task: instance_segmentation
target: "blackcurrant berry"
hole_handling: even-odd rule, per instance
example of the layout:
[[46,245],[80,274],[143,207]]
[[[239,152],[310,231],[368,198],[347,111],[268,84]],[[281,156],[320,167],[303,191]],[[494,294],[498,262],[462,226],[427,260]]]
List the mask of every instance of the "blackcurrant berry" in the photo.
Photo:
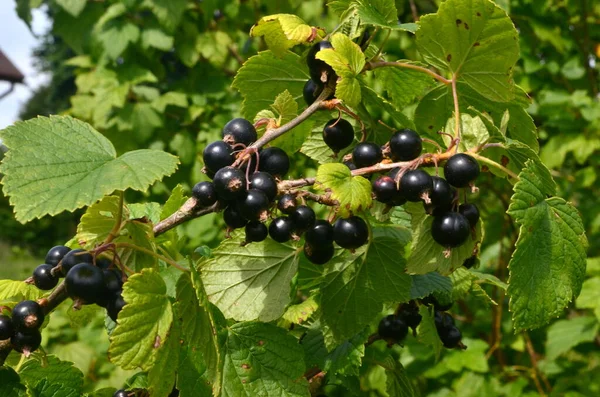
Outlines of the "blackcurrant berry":
[[256,220],[265,221],[268,216],[269,201],[266,195],[263,191],[256,189],[249,189],[243,197],[238,200],[238,209],[242,216],[248,220]]
[[43,309],[36,301],[26,300],[18,303],[12,310],[12,320],[15,330],[19,332],[26,333],[39,329],[44,322],[45,316]]
[[478,209],[476,205],[467,203],[468,204],[463,204],[459,206],[459,213],[460,213],[466,217],[471,227],[475,227],[478,222],[480,218],[480,214]]
[[287,217],[278,217],[272,221],[269,227],[269,236],[274,240],[280,243],[288,242],[291,239],[295,229],[294,225],[291,219]]
[[225,223],[229,228],[234,229],[245,227],[247,223],[247,219],[242,216],[239,210],[236,205],[230,205],[224,210],[223,217]]
[[417,311],[407,311],[402,313],[402,317],[407,325],[412,329],[416,329],[419,324],[421,323],[422,319],[422,315]]
[[123,282],[123,275],[119,270],[115,269],[107,269],[103,270],[105,285],[105,295],[112,298],[118,296],[122,292]]
[[313,45],[313,46],[309,51],[307,57],[307,64],[312,81],[325,83],[335,75],[333,68],[323,61],[316,58],[317,53],[322,50],[329,49],[333,48],[332,44],[328,41],[324,40]]
[[347,166],[351,171],[356,170],[357,168],[356,166],[352,161],[348,160],[349,161],[344,161],[343,164]]
[[304,86],[303,91],[303,96],[306,103],[309,107],[318,97],[323,89],[323,85],[315,82],[311,79],[309,79]]
[[66,274],[65,281],[66,289],[69,296],[75,301],[80,304],[90,304],[95,303],[103,294],[105,288],[104,271],[93,265],[84,263],[77,264]]
[[[219,9],[215,9],[213,13],[213,19],[216,21],[218,21],[224,17],[224,16],[223,12]],[[117,397],[116,394],[115,397]],[[119,395],[118,397],[120,397]]]
[[477,257],[478,256],[474,255],[468,258],[463,262],[463,266],[467,269],[471,269],[473,267],[477,264]]
[[250,177],[250,189],[257,189],[265,193],[269,201],[270,202],[274,200],[277,194],[278,190],[277,183],[271,174],[264,172],[254,172]]
[[217,195],[216,190],[213,183],[204,181],[205,182],[200,182],[195,185],[192,190],[192,194],[196,199],[198,203],[201,207],[209,207],[216,203],[217,199]]
[[232,153],[232,148],[226,142],[222,141],[215,141],[206,146],[203,152],[203,157],[204,163],[207,169],[215,173],[221,169],[225,167],[229,166],[233,163],[235,159]]
[[459,213],[453,212],[447,212],[447,213],[439,216],[435,216],[432,223],[431,230],[432,236],[435,241],[442,246],[451,248],[460,246],[465,243],[470,233],[470,225],[466,217]]
[[480,167],[476,160],[472,157],[462,152],[451,157],[446,163],[444,167],[444,172],[446,180],[453,186],[460,188],[469,186],[480,174]]
[[49,250],[47,254],[45,259],[45,263],[50,265],[53,267],[57,266],[58,264],[71,249],[65,246],[55,246]]
[[433,187],[428,197],[431,199],[431,204],[436,211],[440,211],[440,214],[451,210],[455,194],[455,191],[446,180],[440,177],[436,176],[432,176],[433,183]]
[[379,145],[371,142],[362,142],[357,145],[354,149],[352,153],[352,162],[359,168],[369,167],[382,161],[383,157],[382,151]]
[[116,322],[117,321],[118,315],[125,305],[126,303],[123,298],[122,295],[118,295],[117,297],[112,300],[109,301],[106,310],[107,308],[107,313],[112,320]]
[[402,318],[394,315],[388,315],[381,320],[378,327],[378,333],[381,338],[392,341],[397,342],[401,341],[407,336],[408,332],[408,326]]
[[313,209],[305,205],[299,205],[296,209],[290,216],[290,218],[294,224],[296,231],[302,233],[312,226],[313,226],[316,220],[316,216]]
[[225,167],[216,172],[213,182],[216,191],[219,198],[225,200],[233,200],[244,195],[246,189],[246,180],[245,173],[240,169],[232,167]]
[[342,150],[351,145],[354,139],[354,130],[350,122],[342,118],[338,119],[333,119],[327,122],[323,130],[323,140],[328,147],[331,148],[334,153],[337,153]]
[[264,148],[260,153],[259,158],[259,170],[266,172],[274,176],[278,177],[282,177],[286,175],[289,170],[290,166],[290,161],[288,155],[282,149],[275,147]]
[[64,257],[61,264],[62,274],[66,275],[71,268],[80,263],[86,263],[93,264],[93,256],[88,252],[82,249],[76,249],[67,253]]
[[324,247],[333,244],[334,238],[333,226],[329,222],[325,220],[316,220],[314,224],[306,230],[305,238],[306,242],[313,247]]
[[414,202],[418,202],[426,199],[433,189],[433,179],[427,172],[419,169],[408,171],[400,178],[400,190],[405,198],[409,201]]
[[312,263],[318,265],[322,265],[328,262],[333,257],[334,253],[334,248],[333,244],[325,245],[321,245],[317,246],[306,243],[303,248],[304,254],[307,259]]
[[454,319],[450,314],[439,311],[435,311],[434,317],[434,321],[438,334],[442,333],[449,328],[454,327]]
[[228,122],[224,127],[222,131],[222,136],[225,142],[232,144],[241,144],[248,146],[257,140],[257,133],[253,124],[247,120],[242,118],[237,118]]
[[451,349],[455,348],[459,346],[462,338],[462,334],[460,330],[455,326],[446,329],[441,333],[439,335],[444,347]]
[[279,199],[277,204],[277,208],[283,213],[289,215],[293,213],[297,207],[297,203],[296,198],[294,195],[290,194],[283,194]]
[[96,266],[100,268],[101,269],[109,269],[113,264],[113,260],[106,257],[97,257],[96,260]]
[[3,340],[9,339],[14,333],[14,328],[12,320],[10,317],[4,315],[0,315],[0,341]]
[[14,350],[20,353],[29,354],[33,352],[39,348],[41,343],[41,333],[36,330],[28,333],[16,332],[11,338],[11,343]]
[[369,231],[366,223],[361,217],[353,216],[345,219],[341,218],[336,221],[334,225],[334,240],[340,247],[348,249],[355,249],[360,247],[368,241]]
[[250,221],[245,227],[245,238],[247,243],[254,242],[259,242],[263,241],[267,238],[268,234],[268,229],[266,225],[258,221]]
[[394,133],[391,138],[389,144],[393,160],[398,161],[408,161],[416,159],[421,154],[422,148],[422,140],[418,133],[409,129],[404,129]]
[[49,264],[42,264],[35,268],[32,276],[34,283],[38,289],[43,290],[50,290],[54,288],[58,283],[58,276],[54,276],[51,272],[53,268],[53,266]]
[[395,181],[391,177],[387,176],[381,176],[372,182],[372,190],[375,195],[376,200],[382,203],[388,203],[395,199],[398,194]]

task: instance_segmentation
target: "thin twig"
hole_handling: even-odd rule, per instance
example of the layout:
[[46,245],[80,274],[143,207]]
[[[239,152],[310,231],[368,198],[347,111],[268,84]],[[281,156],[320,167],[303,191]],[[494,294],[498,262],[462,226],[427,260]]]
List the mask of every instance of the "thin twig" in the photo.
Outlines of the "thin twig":
[[[461,122],[457,88],[457,78],[455,74],[451,81],[453,97],[455,117],[455,130],[454,139],[461,139],[461,130],[460,126]],[[457,147],[458,150],[458,144]]]
[[124,201],[124,195],[123,191],[119,191],[119,205],[116,219],[113,227],[106,239],[104,243],[109,243],[115,239],[119,235],[122,225],[122,221]]
[[431,70],[427,68],[412,64],[398,61],[394,62],[388,61],[378,61],[374,62],[368,62],[365,66],[365,70],[372,70],[377,68],[386,67],[397,67],[415,70],[429,75],[435,79],[441,82],[446,85],[452,84],[452,80],[447,79]]
[[537,387],[540,394],[544,396],[546,395],[543,390],[537,378],[537,374],[539,374],[546,386],[549,393],[551,393],[552,389],[547,379],[544,375],[539,369],[537,359],[537,354],[535,351],[530,338],[526,331],[522,334],[524,338],[526,343],[526,347],[531,361],[533,369],[533,377]]
[[518,181],[520,179],[518,175],[512,171],[498,163],[488,158],[472,152],[469,152],[469,155],[478,160],[481,162],[485,163],[494,167],[504,172],[510,176],[512,178]]

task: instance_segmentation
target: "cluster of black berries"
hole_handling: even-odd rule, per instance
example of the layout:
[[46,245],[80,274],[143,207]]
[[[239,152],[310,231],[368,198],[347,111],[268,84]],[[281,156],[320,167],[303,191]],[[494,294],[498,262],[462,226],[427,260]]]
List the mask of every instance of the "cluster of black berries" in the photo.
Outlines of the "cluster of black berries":
[[43,308],[37,302],[29,300],[19,302],[12,310],[11,316],[0,315],[0,340],[5,340],[10,339],[13,349],[21,353],[28,355],[38,349],[41,343],[42,337],[41,338],[40,328],[44,321],[45,315]]
[[380,338],[386,340],[389,345],[401,342],[407,336],[409,327],[413,330],[413,335],[416,335],[416,327],[420,324],[422,317],[419,313],[418,307],[415,301],[411,301],[402,305],[401,305],[397,313],[384,317],[380,322],[378,328],[378,334]]
[[422,299],[421,303],[429,306],[433,306],[435,311],[435,315],[434,319],[437,332],[444,346],[449,349],[452,349],[457,347],[464,348],[464,345],[461,343],[462,335],[461,331],[456,326],[453,317],[448,313],[445,312],[452,307],[453,302],[449,302],[445,304],[439,302],[432,294],[427,297]]
[[55,246],[48,251],[44,264],[40,265],[34,270],[32,278],[35,285],[41,290],[50,290],[56,286],[60,277],[65,277],[65,284],[68,295],[75,301],[74,307],[77,308],[85,304],[96,304],[106,309],[109,316],[116,322],[118,314],[125,304],[122,296],[123,276],[122,272],[113,265],[112,261],[104,257],[97,257],[95,261],[93,256],[87,251],[80,249],[72,250],[65,246]]

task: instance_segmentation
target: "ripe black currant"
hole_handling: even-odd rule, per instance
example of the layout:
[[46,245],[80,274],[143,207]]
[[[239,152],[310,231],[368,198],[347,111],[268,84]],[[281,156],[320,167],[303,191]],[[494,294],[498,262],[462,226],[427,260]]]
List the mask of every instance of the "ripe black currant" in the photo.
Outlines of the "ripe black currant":
[[215,173],[219,170],[223,168],[231,165],[235,160],[230,145],[223,141],[215,141],[206,146],[203,152],[203,157],[204,163],[207,169]]
[[317,99],[321,92],[322,92],[323,88],[322,84],[317,83],[311,79],[309,79],[304,86],[303,91],[303,96],[306,103],[309,107]]
[[205,182],[200,182],[195,185],[192,190],[192,194],[197,200],[198,204],[202,207],[207,207],[211,206],[216,203],[217,199],[217,195],[216,190],[213,183],[204,181]]
[[302,233],[312,226],[313,226],[316,220],[316,216],[313,209],[305,205],[299,205],[296,209],[290,216],[290,218],[294,224],[296,231]]
[[283,177],[289,171],[290,165],[290,161],[288,155],[282,149],[275,147],[269,147],[260,151],[259,160],[259,170],[270,174],[277,177]]
[[402,313],[402,317],[408,326],[414,330],[421,323],[422,319],[422,315],[417,311],[407,311]]
[[323,130],[323,139],[326,145],[335,153],[337,153],[350,145],[354,139],[354,130],[350,122],[342,118],[338,119],[333,119],[327,122]]
[[368,241],[369,231],[367,224],[361,217],[353,216],[345,219],[341,218],[337,220],[334,225],[334,240],[340,247],[348,249],[355,249],[360,247]]
[[247,120],[242,118],[235,118],[227,123],[223,128],[222,135],[224,141],[230,144],[242,144],[247,146],[257,140],[257,133],[253,124]]
[[45,259],[45,263],[50,265],[53,267],[57,266],[58,264],[71,249],[65,246],[55,246],[49,250],[47,254]]
[[95,303],[103,294],[105,287],[105,283],[103,270],[93,265],[84,263],[77,264],[66,274],[65,281],[66,289],[68,294],[78,305],[83,304],[90,304]]
[[248,220],[256,220],[265,221],[268,216],[269,201],[266,195],[263,191],[256,189],[249,189],[244,196],[239,199],[237,203],[238,209],[242,216]]
[[295,230],[294,224],[289,217],[278,217],[272,221],[269,227],[269,236],[274,240],[280,243],[286,242],[290,240]]
[[347,166],[350,170],[351,171],[356,170],[357,168],[355,164],[352,161],[348,160],[346,161],[344,161],[343,164]]
[[466,217],[471,227],[475,227],[478,222],[480,218],[480,214],[478,209],[476,205],[467,203],[459,206],[459,213],[460,213]]
[[113,264],[113,260],[106,257],[97,257],[96,260],[96,266],[100,268],[101,269],[106,269],[110,268]]
[[232,167],[225,167],[216,172],[213,182],[218,198],[225,200],[233,200],[244,195],[246,189],[246,180],[245,173],[240,169]]
[[314,224],[306,230],[305,238],[306,242],[313,247],[324,247],[333,244],[334,238],[333,226],[329,222],[325,220],[316,220]]
[[37,330],[30,332],[26,333],[20,332],[16,332],[11,338],[11,343],[14,350],[27,355],[33,352],[38,349],[41,343],[41,333]]
[[451,157],[446,163],[444,167],[444,172],[446,180],[453,186],[460,188],[469,186],[479,175],[480,171],[479,163],[472,157],[462,152]]
[[58,283],[58,276],[54,276],[51,272],[53,268],[53,266],[49,264],[41,264],[35,268],[32,276],[34,283],[38,289],[43,290],[50,290],[54,288]]
[[428,173],[420,169],[410,170],[403,174],[400,180],[400,190],[405,198],[409,201],[414,202],[418,202],[422,200],[427,201],[426,199],[433,188],[433,179]]
[[125,305],[126,303],[123,298],[122,295],[118,295],[117,297],[112,300],[109,301],[106,310],[107,308],[107,313],[112,320],[116,322],[117,321],[118,315]]
[[289,215],[293,213],[297,207],[297,203],[296,198],[294,195],[290,194],[283,194],[279,199],[277,204],[277,208],[283,213]]
[[307,64],[312,81],[319,82],[325,83],[335,75],[335,74],[331,66],[321,60],[316,58],[317,53],[322,50],[327,49],[333,48],[332,44],[328,41],[324,40],[313,45],[313,46],[309,51],[307,57]]
[[451,210],[455,194],[455,191],[446,180],[440,177],[436,176],[432,176],[433,183],[433,187],[428,197],[431,199],[431,204],[435,211],[439,211],[439,213],[443,213]]
[[378,327],[378,333],[380,337],[389,341],[398,342],[403,340],[407,336],[408,332],[408,326],[402,318],[394,315],[388,315],[381,320]]
[[439,244],[445,247],[453,248],[462,245],[467,239],[470,233],[470,225],[466,217],[459,213],[453,212],[448,212],[442,215],[434,217],[431,228],[432,238]]
[[379,145],[372,142],[362,142],[357,145],[354,149],[352,153],[352,161],[356,166],[358,168],[362,168],[371,166],[382,161],[383,157],[382,151]]
[[334,248],[333,244],[323,245],[318,246],[306,243],[303,248],[304,254],[307,259],[312,263],[318,265],[322,265],[328,262],[333,257],[334,253]]
[[459,346],[462,338],[462,334],[460,330],[455,326],[451,326],[453,327],[445,328],[439,335],[441,340],[445,348],[451,349],[455,348]]
[[104,295],[111,298],[118,296],[122,292],[123,282],[123,276],[120,270],[114,269],[107,269],[103,270],[105,287]]
[[450,314],[439,311],[435,311],[434,317],[434,321],[438,334],[444,333],[444,330],[454,327],[454,318]]
[[388,203],[394,200],[398,194],[395,181],[390,177],[385,175],[380,177],[372,182],[372,190],[375,195],[377,201],[384,203]]
[[229,228],[234,229],[245,227],[247,223],[247,219],[242,216],[239,210],[235,204],[229,206],[224,210],[223,217],[225,223]]
[[0,315],[0,341],[3,340],[9,339],[14,333],[14,327],[12,321],[13,320],[9,317],[4,315]]
[[463,266],[467,269],[471,269],[473,267],[477,264],[477,255],[474,255],[468,258],[463,262]]
[[19,332],[26,333],[39,329],[44,322],[45,316],[43,309],[36,301],[26,300],[18,303],[12,310],[12,320],[15,330]]
[[453,305],[453,301],[449,300],[446,300],[441,303],[439,301],[434,295],[428,295],[428,296],[424,298],[421,300],[423,304],[428,305],[433,305],[435,310],[439,312],[444,312],[450,309]]
[[247,243],[254,242],[259,242],[263,241],[267,238],[268,234],[268,229],[266,225],[258,221],[250,221],[245,227],[245,238]]
[[277,183],[271,174],[264,172],[254,172],[250,177],[250,189],[257,189],[263,192],[267,197],[270,202],[274,200],[277,194],[278,190]]
[[61,264],[62,274],[63,276],[66,275],[71,268],[80,263],[88,263],[93,264],[93,256],[88,252],[82,249],[76,249],[67,253],[64,257]]
[[408,161],[416,159],[421,154],[422,148],[422,140],[418,133],[409,129],[404,129],[394,133],[391,138],[389,144],[393,160],[398,161]]

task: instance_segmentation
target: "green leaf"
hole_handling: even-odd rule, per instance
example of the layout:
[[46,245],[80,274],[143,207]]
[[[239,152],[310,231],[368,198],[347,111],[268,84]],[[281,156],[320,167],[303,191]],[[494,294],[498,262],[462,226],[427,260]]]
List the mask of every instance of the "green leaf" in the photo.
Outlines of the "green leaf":
[[440,366],[444,366],[451,371],[457,373],[461,373],[469,370],[475,372],[484,373],[489,372],[489,366],[486,357],[486,353],[490,347],[487,343],[478,339],[476,340],[464,340],[464,343],[469,347],[465,350],[453,350],[447,354],[439,365]]
[[[414,99],[423,95],[428,87],[430,87],[434,81],[431,77],[423,73],[414,70],[396,67],[383,67],[375,70],[375,75],[377,79],[381,83],[388,95],[392,103],[398,108],[403,108],[411,103]],[[407,61],[400,61],[406,63],[419,64]],[[421,63],[419,66],[423,66]]]
[[309,298],[302,302],[298,304],[289,306],[283,315],[282,318],[287,321],[294,324],[302,324],[306,322],[317,310],[319,306],[314,296],[310,296]]
[[249,322],[251,323],[238,323],[230,327],[224,349],[225,353],[223,373],[223,396],[254,396],[263,395],[267,390],[269,395],[306,397],[310,396],[307,382],[303,376],[305,369],[302,349],[295,338],[282,329],[270,324]]
[[43,363],[35,359],[26,360],[19,371],[19,375],[23,383],[29,386],[37,384],[41,380],[45,379],[52,384],[58,384],[77,391],[83,387],[83,374],[79,369],[75,368],[71,362],[62,361],[53,355],[46,356],[47,361]]
[[36,300],[43,295],[43,291],[40,290],[32,284],[28,284],[22,281],[12,280],[0,280],[0,301],[14,299],[18,301],[25,300]]
[[81,393],[80,389],[76,389],[63,385],[59,383],[52,383],[49,379],[44,379],[33,386],[28,387],[28,396],[33,397],[80,397]]
[[173,48],[174,42],[174,37],[167,34],[161,30],[153,28],[149,28],[142,31],[141,39],[142,45],[145,48],[153,47],[163,51],[169,51]]
[[[274,140],[272,144],[282,149],[288,153],[294,153],[300,149],[310,133],[313,125],[313,120],[309,119],[298,126],[294,128],[284,135]],[[271,107],[278,116],[278,125],[286,124],[298,115],[298,105],[288,90],[285,90],[284,92],[277,96],[274,103]]]
[[20,378],[18,374],[11,368],[7,366],[0,366],[0,395],[4,397],[21,397],[25,395],[25,386],[20,383]]
[[585,276],[587,240],[580,216],[576,208],[562,199],[553,196],[556,188],[549,171],[530,160],[520,175],[520,180],[514,187],[514,194],[507,212],[520,227],[516,248],[509,264],[510,274],[508,292],[510,299],[509,307],[512,314],[515,330],[536,328],[546,324],[552,319],[560,315],[571,300],[579,294]]
[[314,28],[306,24],[302,19],[295,15],[289,14],[276,14],[261,18],[252,28],[250,32],[250,36],[255,37],[263,36],[270,50],[276,55],[280,57],[284,55],[286,51],[296,45],[309,43],[316,39],[317,41],[324,36],[324,30],[321,28]]
[[390,357],[384,362],[385,373],[387,377],[386,384],[386,390],[389,396],[400,397],[413,397],[418,395],[411,381],[411,380],[403,366],[398,362]]
[[430,273],[419,275],[411,275],[412,282],[411,287],[411,299],[419,299],[429,295],[434,292],[437,291],[444,293],[448,293],[452,291],[452,282],[449,277],[443,276],[436,272],[430,272]]
[[159,22],[166,28],[171,31],[173,31],[180,21],[187,5],[187,0],[145,0],[142,5],[152,10],[152,11],[156,16]]
[[266,322],[276,320],[283,314],[285,307],[290,303],[290,283],[297,270],[299,249],[287,244],[280,244],[270,239],[260,243],[249,244],[243,247],[240,246],[243,239],[242,233],[238,233],[235,237],[224,241],[217,249],[213,250],[211,258],[204,260],[199,264],[206,292],[210,300],[222,311],[226,318],[232,318],[238,321],[244,321],[257,319]]
[[362,23],[385,28],[394,28],[398,26],[398,13],[395,2],[394,0],[356,0],[356,7]]
[[[175,322],[171,328],[164,344],[156,353],[155,363],[148,373],[149,387],[150,394],[154,397],[167,397],[171,394],[176,378],[176,374],[178,369],[180,348],[180,327],[178,322]],[[182,313],[182,315],[187,315],[187,313]]]
[[105,54],[111,59],[115,60],[120,57],[130,44],[134,44],[139,40],[140,34],[140,30],[135,24],[122,20],[114,20],[97,29],[95,36],[103,46]]
[[338,215],[345,217],[368,209],[372,205],[371,189],[371,185],[369,181],[361,176],[352,176],[350,169],[346,165],[339,163],[332,163],[322,165],[318,168],[315,185],[320,191],[330,192],[331,198],[338,201],[339,205]]
[[[117,157],[115,150],[111,143],[89,125],[67,116],[51,116],[50,118],[42,117],[19,123],[0,131],[0,137],[9,150],[0,166],[0,173],[4,174],[2,181],[4,194],[10,197],[10,203],[15,207],[16,219],[23,223],[47,214],[54,215],[66,210],[71,211],[81,207],[90,205],[116,190],[124,190],[129,188],[144,192],[151,184],[176,170],[178,162],[177,158],[165,152],[154,150],[136,150]],[[65,157],[65,149],[74,145],[78,148]],[[38,156],[40,146],[44,148],[44,156]]]
[[328,273],[321,291],[322,320],[329,326],[336,340],[344,340],[352,337],[373,321],[383,309],[383,304],[404,302],[410,300],[410,291],[411,281],[410,276],[405,273],[404,246],[407,242],[401,230],[392,227],[373,228],[373,235],[369,243],[364,247],[359,248],[354,255],[346,253],[337,260],[330,262],[327,266]]
[[503,10],[489,0],[448,0],[440,5],[437,13],[421,17],[416,35],[417,47],[426,61],[441,70],[447,70],[485,97],[495,101],[507,101],[514,98],[512,74],[512,70],[519,56],[518,34],[511,20]]
[[581,293],[577,299],[576,304],[577,308],[584,309],[593,309],[598,321],[600,321],[600,277],[594,277],[588,279],[584,281],[582,288]]
[[[479,116],[473,117],[468,114],[461,114],[461,140],[459,144],[459,151],[464,152],[483,145],[490,140],[490,135],[486,126]],[[455,123],[454,119],[449,119],[445,128],[445,132],[454,136],[455,127]],[[448,148],[451,140],[449,136],[445,135],[442,137]]]
[[182,184],[178,184],[172,191],[168,199],[164,205],[160,214],[160,220],[166,219],[168,217],[178,210],[185,202],[188,198],[185,194]]
[[194,347],[186,345],[181,345],[179,368],[177,376],[177,386],[181,397],[208,397],[219,396],[218,391],[213,394],[212,385],[205,379],[204,374],[207,369],[201,352]]
[[436,329],[434,318],[433,309],[421,304],[419,309],[422,319],[417,332],[419,341],[424,344],[432,348],[437,360],[441,353],[443,346]]
[[589,342],[593,342],[597,334],[600,327],[597,318],[584,316],[582,317],[571,318],[567,320],[560,320],[551,325],[548,329],[546,344],[546,360],[554,360],[562,354],[567,352],[581,343]]
[[144,269],[141,273],[133,274],[123,286],[123,298],[127,304],[119,314],[117,325],[110,337],[109,355],[112,362],[124,369],[130,369],[141,368],[146,370],[151,368],[156,358],[156,352],[164,343],[173,321],[173,312],[164,281],[156,271],[149,269]]
[[78,17],[84,9],[88,0],[56,0],[56,3],[60,6],[66,11],[74,17]]

